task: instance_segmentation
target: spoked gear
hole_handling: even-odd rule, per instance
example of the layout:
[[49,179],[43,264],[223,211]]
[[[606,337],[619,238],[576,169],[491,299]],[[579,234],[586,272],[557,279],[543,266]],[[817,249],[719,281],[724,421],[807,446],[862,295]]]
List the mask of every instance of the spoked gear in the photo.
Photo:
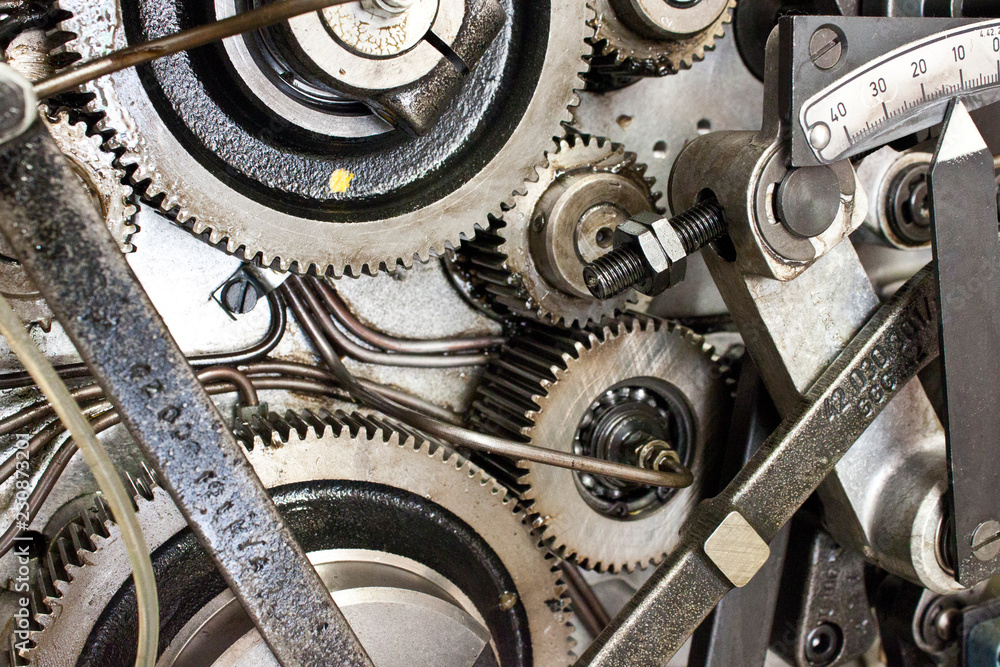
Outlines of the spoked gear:
[[[51,113],[44,105],[40,109],[40,115],[58,146],[66,156],[73,170],[91,195],[109,230],[123,252],[134,251],[131,239],[136,230],[133,220],[137,210],[133,203],[133,188],[122,183],[126,177],[125,172],[114,164],[115,156],[102,148],[102,138],[89,134],[87,123],[71,121],[67,110]],[[5,240],[0,237],[0,290],[24,322],[41,324],[47,330],[51,322],[52,314],[44,300],[13,255]]]
[[681,526],[701,498],[703,482],[710,470],[727,403],[726,383],[720,366],[703,338],[682,327],[632,317],[589,332],[565,331],[529,324],[490,368],[478,394],[475,420],[482,428],[563,451],[569,451],[636,465],[643,442],[665,442],[694,476],[694,485],[683,489],[656,489],[521,461],[519,484],[534,525],[543,531],[543,539],[557,555],[573,560],[584,568],[615,572],[658,563],[679,540]]
[[637,164],[635,155],[607,139],[582,135],[570,135],[558,141],[555,150],[546,152],[545,161],[536,170],[535,178],[525,182],[511,209],[491,221],[490,230],[477,233],[475,241],[464,245],[458,264],[498,310],[569,326],[596,321],[624,310],[632,294],[605,301],[594,299],[583,281],[583,266],[609,251],[616,226],[637,213],[654,210],[660,195],[652,191],[654,180],[645,177],[645,165]]
[[[533,161],[571,118],[586,53],[587,22],[594,14],[580,0],[500,0],[508,20],[440,121],[418,139],[387,126],[358,104],[342,98],[328,99],[329,113],[319,114],[330,131],[320,132],[287,108],[297,109],[281,91],[268,104],[253,96],[240,77],[250,59],[234,67],[224,49],[205,49],[161,59],[140,72],[132,68],[85,85],[84,92],[94,95],[86,110],[104,115],[99,127],[149,199],[195,233],[229,251],[278,269],[334,275],[372,273],[441,253],[467,238],[506,202],[532,172]],[[202,0],[57,0],[58,8],[73,15],[59,25],[65,43],[58,53],[91,59],[136,42],[180,29],[210,10]]]
[[590,60],[590,77],[598,82],[606,79],[613,88],[632,77],[665,76],[691,67],[695,61],[704,59],[706,50],[714,49],[715,40],[723,36],[726,24],[731,22],[736,0],[698,0],[684,5],[665,2],[661,0],[590,0],[589,5],[597,15],[590,24],[594,32],[591,41],[594,50]]
[[[241,439],[255,444],[247,456],[306,551],[315,554],[337,550],[368,550],[399,556],[434,572],[434,581],[446,581],[490,632],[501,665],[567,665],[571,660],[571,615],[554,560],[540,548],[515,500],[493,479],[447,448],[415,437],[380,419],[358,414],[308,412],[273,415],[242,431]],[[14,654],[19,663],[51,667],[72,666],[113,667],[132,663],[123,647],[135,645],[134,596],[128,560],[117,529],[102,506],[60,531],[36,579],[35,612],[40,630],[33,635],[34,647]],[[150,478],[135,482],[139,519],[158,574],[160,607],[174,610],[160,632],[164,648],[201,612],[226,592],[225,585],[169,498]]]

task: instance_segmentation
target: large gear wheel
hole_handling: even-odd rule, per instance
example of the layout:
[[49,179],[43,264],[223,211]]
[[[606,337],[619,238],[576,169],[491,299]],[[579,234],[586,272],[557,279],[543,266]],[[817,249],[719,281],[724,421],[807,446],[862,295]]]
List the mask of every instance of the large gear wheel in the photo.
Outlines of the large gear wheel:
[[[567,665],[571,660],[571,613],[554,562],[539,546],[515,500],[489,476],[443,446],[415,437],[377,418],[355,414],[307,412],[270,417],[255,426],[256,431],[270,424],[266,440],[289,442],[275,447],[245,432],[256,444],[247,454],[263,484],[268,487],[306,551],[314,555],[349,550],[365,550],[412,563],[435,583],[444,582],[466,610],[488,628],[501,665]],[[33,634],[33,648],[12,652],[19,663],[51,667],[132,665],[124,646],[134,646],[134,589],[129,584],[130,566],[118,531],[100,502],[95,510],[66,526],[54,540],[36,579],[34,602],[39,630]],[[138,517],[157,568],[158,582],[161,608],[174,610],[161,628],[161,644],[176,665],[190,665],[188,654],[175,650],[192,624],[201,628],[203,613],[227,591],[207,556],[202,553],[173,502],[150,478],[132,483],[137,492]]]
[[[587,22],[593,13],[579,0],[500,0],[508,20],[441,119],[427,134],[415,139],[380,122],[358,104],[340,99],[329,117],[340,124],[324,134],[296,124],[299,118],[283,112],[288,99],[278,98],[271,104],[248,98],[238,68],[219,50],[203,50],[161,59],[145,70],[128,69],[85,85],[84,91],[95,96],[86,109],[103,115],[99,127],[151,201],[195,233],[272,268],[333,275],[371,273],[422,260],[456,246],[509,200],[534,167],[532,161],[571,118],[586,51]],[[60,24],[60,34],[71,36],[58,52],[91,60],[132,43],[179,30],[205,10],[205,2],[161,0],[57,0],[58,8],[73,15]]]
[[[131,239],[136,230],[133,220],[137,210],[133,203],[133,188],[122,183],[127,175],[114,164],[115,156],[102,148],[102,138],[90,134],[86,122],[72,122],[67,110],[52,113],[43,105],[40,110],[40,115],[58,146],[66,156],[73,170],[91,195],[109,230],[123,252],[134,251]],[[52,319],[52,314],[43,298],[13,255],[5,240],[0,237],[0,291],[25,323],[39,324],[48,329]]]
[[[594,33],[591,39],[594,49],[591,59],[591,75],[597,79],[623,77],[666,76],[691,67],[695,61],[704,59],[706,50],[714,49],[715,40],[723,36],[726,24],[731,22],[736,0],[701,0],[681,6],[659,0],[590,0],[589,5],[597,15],[591,23]],[[683,15],[701,11],[703,15],[690,21]],[[659,26],[678,24],[672,31]]]
[[701,337],[682,327],[633,317],[589,332],[562,331],[530,324],[489,369],[478,394],[476,421],[485,429],[551,447],[635,465],[642,438],[668,442],[682,463],[694,473],[694,484],[684,489],[654,489],[520,461],[522,497],[535,525],[543,531],[543,539],[556,554],[596,571],[630,571],[660,562],[679,540],[681,526],[701,498],[703,481],[710,471],[727,401],[725,378],[709,347]]
[[548,151],[534,178],[525,182],[511,209],[491,221],[490,230],[478,233],[475,241],[464,246],[461,265],[492,302],[495,308],[557,324],[585,325],[624,310],[632,294],[604,301],[593,298],[583,280],[583,266],[608,252],[616,226],[637,213],[654,210],[659,195],[652,190],[654,180],[645,178],[645,165],[637,164],[635,155],[604,138],[572,134],[558,141],[555,150]]

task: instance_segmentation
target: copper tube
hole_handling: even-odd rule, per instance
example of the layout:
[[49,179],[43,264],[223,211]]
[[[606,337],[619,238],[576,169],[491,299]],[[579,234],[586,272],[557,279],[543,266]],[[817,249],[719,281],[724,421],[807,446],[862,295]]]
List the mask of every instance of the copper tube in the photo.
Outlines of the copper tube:
[[392,337],[371,329],[358,320],[336,290],[324,280],[314,279],[309,281],[316,287],[323,302],[336,319],[347,331],[368,344],[389,352],[415,354],[451,354],[465,352],[478,352],[502,345],[506,340],[502,337],[491,337],[417,340]]
[[[378,393],[395,402],[405,406],[428,414],[448,423],[455,424],[463,423],[461,416],[452,411],[398,389],[359,378],[358,382],[367,388]],[[298,375],[339,387],[335,377],[327,371],[313,366],[291,362],[272,361],[255,363],[243,368],[248,375],[265,374],[275,374]],[[258,384],[258,378],[253,377],[254,384]]]
[[48,98],[72,91],[79,86],[100,77],[183,51],[189,50],[244,33],[260,29],[295,17],[331,6],[349,3],[353,0],[279,0],[253,10],[243,12],[233,17],[203,25],[117,51],[108,55],[70,68],[35,84],[34,89],[38,99]]
[[318,295],[319,290],[297,276],[290,276],[286,281],[286,295],[294,291],[308,304],[325,334],[345,355],[362,363],[415,368],[450,368],[483,365],[489,362],[490,356],[485,354],[444,356],[432,356],[392,353],[372,350],[359,345],[338,327]]
[[[431,436],[440,438],[456,446],[462,446],[485,453],[513,459],[521,459],[586,473],[606,476],[644,485],[681,488],[689,486],[694,482],[690,471],[655,471],[513,441],[481,433],[443,422],[395,403],[361,386],[348,371],[323,333],[323,328],[310,314],[302,297],[309,296],[300,284],[293,283],[286,296],[293,314],[321,357],[342,386],[360,403],[383,413]],[[308,304],[313,313],[323,308],[314,297]]]

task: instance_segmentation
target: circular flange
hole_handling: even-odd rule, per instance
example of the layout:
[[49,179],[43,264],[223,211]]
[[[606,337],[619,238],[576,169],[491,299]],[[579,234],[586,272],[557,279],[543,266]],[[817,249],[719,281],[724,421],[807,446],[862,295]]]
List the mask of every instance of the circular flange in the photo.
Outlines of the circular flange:
[[[458,589],[452,599],[472,601],[463,608],[489,629],[502,665],[569,665],[571,621],[557,571],[527,527],[514,499],[489,476],[443,446],[418,439],[375,417],[322,412],[270,416],[261,426],[293,440],[281,446],[269,446],[258,440],[247,456],[307,553],[343,548],[386,552],[418,562]],[[35,665],[113,666],[134,663],[125,646],[135,650],[135,593],[128,559],[117,528],[103,514],[70,525],[54,540],[43,572],[54,573],[55,581],[40,579],[38,623],[43,630],[33,633],[34,647],[22,653]],[[225,591],[225,584],[166,494],[145,480],[139,480],[139,517],[149,548],[156,553],[160,602],[174,610],[161,628],[161,637],[167,644],[199,610]]]
[[681,3],[661,0],[589,0],[597,16],[591,24],[594,32],[590,40],[594,48],[591,60],[590,79],[599,85],[602,80],[612,81],[616,75],[631,77],[669,75],[692,66],[695,61],[704,59],[706,50],[714,49],[715,39],[724,36],[724,25],[732,21],[732,11],[736,4],[735,0],[702,0],[685,8]]
[[629,292],[616,299],[601,301],[591,295],[583,280],[583,270],[586,264],[608,252],[616,225],[639,213],[654,210],[659,195],[652,190],[653,180],[645,178],[645,166],[636,163],[635,156],[619,145],[602,138],[571,134],[558,142],[556,150],[547,152],[545,162],[537,168],[536,178],[525,182],[511,209],[494,219],[489,232],[480,232],[474,242],[463,246],[463,258],[458,262],[496,305],[519,315],[533,317],[557,324],[585,324],[622,312],[635,297]]
[[[159,60],[141,73],[128,69],[84,86],[94,97],[87,110],[104,114],[98,129],[111,135],[109,145],[122,153],[121,163],[135,166],[133,180],[146,184],[145,195],[194,232],[260,263],[285,270],[357,275],[403,265],[458,244],[505,204],[532,170],[531,162],[570,118],[585,45],[589,10],[576,0],[529,2],[500,0],[509,19],[437,125],[418,139],[397,130],[363,138],[324,136],[283,120],[281,114],[245,92],[223,49],[207,49]],[[122,4],[119,0],[58,0],[59,8],[73,14],[60,25],[61,32],[78,35],[61,49],[90,60],[132,43],[183,28],[207,11],[202,5],[150,0]]]
[[572,471],[520,461],[522,497],[544,539],[554,552],[585,567],[602,571],[631,570],[659,562],[679,540],[681,526],[701,498],[702,486],[709,471],[726,404],[725,383],[702,338],[683,328],[632,318],[592,332],[577,333],[529,324],[489,369],[478,394],[475,422],[495,432],[568,452],[578,448],[577,435],[594,403],[619,387],[643,387],[662,400],[667,395],[684,406],[686,461],[694,476],[694,483],[620,515],[599,510],[581,485],[581,478]]

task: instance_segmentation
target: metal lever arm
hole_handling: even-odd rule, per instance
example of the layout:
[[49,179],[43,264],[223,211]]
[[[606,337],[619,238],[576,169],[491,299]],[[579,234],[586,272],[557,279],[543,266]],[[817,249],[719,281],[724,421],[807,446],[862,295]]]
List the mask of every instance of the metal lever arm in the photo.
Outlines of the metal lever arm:
[[40,290],[201,542],[283,666],[372,665],[360,644],[262,486],[207,393],[199,382],[99,217],[90,198],[38,117],[29,84],[0,64],[0,229]]
[[663,665],[730,589],[746,583],[767,558],[767,544],[806,500],[891,399],[938,353],[936,288],[930,268],[923,269],[887,305],[882,307],[809,391],[798,414],[784,422],[727,488],[717,497],[703,502],[692,516],[682,542],[578,661],[577,666],[638,667]]
[[1000,359],[995,352],[1000,336],[1000,246],[997,235],[997,213],[994,159],[962,100],[953,101],[930,174],[932,220],[934,232],[935,273],[941,307],[940,326],[951,497],[950,508],[957,580],[964,586],[971,586],[996,574],[999,566],[1000,514],[997,485],[1000,480],[996,460],[1000,438]]

